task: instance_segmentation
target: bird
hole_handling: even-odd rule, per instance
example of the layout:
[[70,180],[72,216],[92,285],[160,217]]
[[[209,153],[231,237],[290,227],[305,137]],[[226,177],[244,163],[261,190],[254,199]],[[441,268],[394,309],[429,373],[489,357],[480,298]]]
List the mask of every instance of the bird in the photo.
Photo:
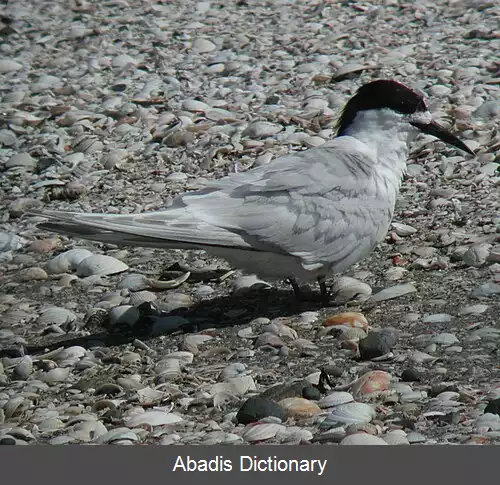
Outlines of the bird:
[[406,173],[410,143],[418,133],[431,135],[456,148],[474,156],[473,151],[456,136],[433,120],[424,95],[394,79],[378,79],[362,85],[346,103],[337,121],[335,137],[319,146],[279,157],[267,164],[229,175],[211,182],[202,189],[179,194],[166,209],[141,213],[125,214],[85,213],[45,210],[35,213],[49,220],[38,225],[40,229],[83,239],[118,245],[178,249],[201,249],[228,262],[231,266],[269,281],[288,281],[298,299],[303,296],[298,281],[319,283],[322,304],[327,306],[331,296],[326,286],[326,279],[343,272],[369,255],[385,237],[389,229],[403,177]]

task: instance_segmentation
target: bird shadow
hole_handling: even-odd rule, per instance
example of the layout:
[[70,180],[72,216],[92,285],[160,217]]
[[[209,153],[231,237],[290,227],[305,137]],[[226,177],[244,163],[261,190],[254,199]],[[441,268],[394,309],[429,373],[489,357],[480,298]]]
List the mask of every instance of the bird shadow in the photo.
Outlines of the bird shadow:
[[306,311],[317,311],[323,307],[320,302],[319,294],[309,294],[307,300],[297,300],[291,291],[274,287],[266,289],[250,289],[243,293],[221,296],[199,301],[194,306],[177,308],[167,312],[161,310],[148,301],[138,306],[140,317],[133,325],[125,324],[110,325],[107,312],[101,312],[99,318],[88,320],[83,328],[87,335],[69,335],[47,336],[41,341],[23,344],[17,347],[0,348],[0,357],[16,357],[44,353],[61,348],[80,346],[88,349],[96,347],[111,347],[131,343],[138,339],[145,341],[161,336],[182,333],[193,333],[213,328],[223,328],[244,325],[259,317],[265,317],[270,319],[290,317]]

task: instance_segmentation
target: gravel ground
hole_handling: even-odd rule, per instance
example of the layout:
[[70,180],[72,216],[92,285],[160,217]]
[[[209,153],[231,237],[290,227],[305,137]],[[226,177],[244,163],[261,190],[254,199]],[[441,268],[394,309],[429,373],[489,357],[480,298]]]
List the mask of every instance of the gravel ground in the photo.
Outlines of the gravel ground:
[[[3,2],[0,29],[1,124],[0,129],[0,444],[68,443],[159,444],[321,443],[326,444],[487,444],[500,443],[500,261],[499,162],[500,6],[490,1],[383,2],[241,1],[31,1]],[[207,180],[269,162],[285,153],[320,145],[333,136],[339,109],[360,85],[376,78],[393,78],[426,92],[434,116],[453,130],[478,154],[473,158],[428,137],[414,142],[391,232],[369,258],[331,282],[335,297],[329,309],[312,302],[296,303],[288,285],[273,285],[239,273],[202,252],[115,247],[55,236],[35,228],[41,219],[24,213],[37,208],[130,213],[164,208],[177,193],[202,187]]]

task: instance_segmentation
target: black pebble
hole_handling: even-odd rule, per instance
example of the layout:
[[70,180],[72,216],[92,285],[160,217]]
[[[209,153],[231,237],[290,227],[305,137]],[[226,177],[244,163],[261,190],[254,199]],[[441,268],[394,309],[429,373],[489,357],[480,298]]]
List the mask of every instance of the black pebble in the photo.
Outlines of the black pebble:
[[402,381],[407,382],[420,382],[422,378],[422,374],[420,372],[413,368],[407,368],[402,372],[401,377]]
[[238,423],[244,424],[244,425],[258,421],[269,416],[279,417],[282,421],[286,419],[286,413],[284,409],[275,402],[269,399],[260,397],[250,397],[240,408],[236,416]]
[[497,398],[496,400],[490,401],[486,407],[484,412],[487,413],[495,414],[500,415],[500,398]]
[[359,349],[361,360],[369,360],[381,356],[390,352],[396,341],[395,335],[391,332],[378,331],[380,332],[371,332],[367,337],[359,341]]
[[306,399],[313,400],[318,400],[321,398],[321,394],[319,390],[315,387],[311,385],[312,386],[307,386],[303,388],[302,393],[302,397]]

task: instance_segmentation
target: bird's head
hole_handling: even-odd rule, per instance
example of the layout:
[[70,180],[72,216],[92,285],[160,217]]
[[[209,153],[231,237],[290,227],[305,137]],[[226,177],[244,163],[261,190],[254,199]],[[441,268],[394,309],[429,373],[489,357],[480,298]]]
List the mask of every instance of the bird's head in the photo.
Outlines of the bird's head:
[[[364,129],[360,124],[364,123],[369,113],[379,115],[379,119],[385,116],[385,121],[389,123],[398,123],[407,128],[408,132],[417,131],[434,136],[442,141],[473,155],[473,151],[453,134],[433,120],[425,99],[423,95],[408,87],[394,80],[377,80],[361,86],[352,98],[348,101],[343,110],[337,125],[337,136],[350,135],[354,131]],[[373,126],[365,128],[373,129]]]

